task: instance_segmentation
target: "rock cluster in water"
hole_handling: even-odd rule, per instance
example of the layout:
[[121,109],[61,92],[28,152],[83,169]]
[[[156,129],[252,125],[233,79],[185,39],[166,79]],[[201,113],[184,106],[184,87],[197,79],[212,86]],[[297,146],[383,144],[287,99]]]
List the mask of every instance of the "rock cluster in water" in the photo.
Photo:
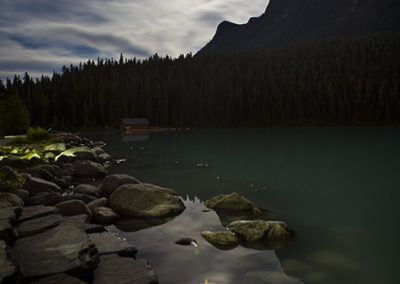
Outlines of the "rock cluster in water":
[[[216,232],[206,231],[201,232],[202,237],[214,246],[223,250],[229,250],[241,245],[245,247],[256,249],[279,249],[293,236],[293,232],[285,222],[269,220],[277,214],[259,207],[244,197],[235,192],[230,194],[224,194],[218,195],[210,199],[205,202],[206,207],[214,210],[220,218],[221,222],[228,230]],[[268,220],[260,219],[263,218]]]
[[[5,283],[23,283],[33,281],[37,283],[158,283],[157,277],[147,261],[135,258],[136,248],[107,231],[105,227],[127,216],[165,217],[180,214],[185,208],[181,199],[174,191],[149,184],[143,184],[133,177],[121,174],[109,175],[107,169],[113,162],[113,158],[101,149],[102,142],[96,143],[76,135],[67,134],[59,137],[63,142],[45,146],[44,159],[21,160],[14,158],[5,158],[0,161],[0,172],[10,186],[17,187],[10,193],[2,193],[0,197],[0,282]],[[141,195],[143,200],[132,205]],[[3,191],[10,191],[10,188],[0,188]]]

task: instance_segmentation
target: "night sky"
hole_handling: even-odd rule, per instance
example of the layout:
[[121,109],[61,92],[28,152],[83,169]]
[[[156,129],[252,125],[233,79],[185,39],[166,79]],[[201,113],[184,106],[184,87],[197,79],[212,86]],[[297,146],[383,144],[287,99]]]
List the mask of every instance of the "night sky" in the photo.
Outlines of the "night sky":
[[75,64],[98,58],[118,58],[121,52],[128,58],[136,57],[141,58],[147,57],[157,52],[160,56],[168,55],[174,57],[191,52],[195,53],[212,38],[219,23],[224,20],[240,23],[246,23],[250,17],[261,15],[267,6],[268,0],[105,0],[0,0],[0,78],[12,77],[16,74],[22,74],[27,71],[34,77],[44,74],[49,75],[54,71],[59,71],[63,65]]

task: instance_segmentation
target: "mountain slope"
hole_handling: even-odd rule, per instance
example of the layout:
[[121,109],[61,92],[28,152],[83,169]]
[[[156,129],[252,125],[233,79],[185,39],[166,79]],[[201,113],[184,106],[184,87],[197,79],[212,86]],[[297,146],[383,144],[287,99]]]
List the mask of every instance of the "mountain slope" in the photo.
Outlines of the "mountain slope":
[[251,18],[247,24],[239,25],[224,21],[218,27],[215,35],[211,41],[199,51],[200,53],[211,52],[216,53],[237,50],[256,50],[280,45],[286,43],[305,40],[318,39],[335,36],[355,36],[390,31],[400,30],[400,0],[271,0],[264,14],[257,18]]

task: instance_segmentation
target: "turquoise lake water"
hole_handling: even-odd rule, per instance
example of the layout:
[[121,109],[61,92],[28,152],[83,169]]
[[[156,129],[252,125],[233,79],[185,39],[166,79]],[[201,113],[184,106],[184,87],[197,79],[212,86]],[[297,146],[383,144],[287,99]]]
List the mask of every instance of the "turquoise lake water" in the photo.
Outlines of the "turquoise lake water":
[[[146,258],[158,274],[160,283],[372,283],[397,283],[397,272],[400,234],[398,205],[400,198],[400,126],[383,127],[278,128],[264,129],[194,129],[183,131],[156,133],[145,136],[124,136],[117,130],[107,130],[94,133],[84,133],[88,138],[106,141],[105,150],[117,158],[123,158],[127,161],[113,167],[112,172],[129,174],[142,181],[174,189],[183,197],[187,208],[181,215],[164,224],[133,232],[129,224],[109,228],[138,248],[137,258]],[[228,251],[218,250],[201,238],[200,233],[205,230],[225,230],[215,212],[202,212],[204,201],[218,194],[238,192],[260,206],[280,213],[280,219],[285,221],[296,231],[296,238],[280,249],[263,251],[241,247]],[[198,248],[174,245],[174,241],[183,237],[192,237],[199,242]]]

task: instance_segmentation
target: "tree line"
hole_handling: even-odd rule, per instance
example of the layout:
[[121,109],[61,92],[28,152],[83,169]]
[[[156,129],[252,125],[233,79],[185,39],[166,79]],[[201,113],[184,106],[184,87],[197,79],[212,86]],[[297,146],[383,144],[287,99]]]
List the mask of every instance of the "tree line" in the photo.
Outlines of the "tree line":
[[153,125],[167,126],[232,127],[263,127],[289,125],[342,125],[364,123],[395,123],[400,121],[400,33],[393,32],[366,37],[350,38],[334,38],[287,45],[276,48],[251,52],[235,52],[223,54],[193,54],[182,55],[177,58],[160,57],[156,54],[146,59],[125,59],[122,54],[119,60],[105,59],[89,60],[78,65],[64,66],[61,72],[55,72],[51,78],[44,76],[35,80],[26,73],[22,79],[16,76],[2,87],[3,96],[20,96],[30,113],[31,124],[68,129],[102,126],[118,126],[123,117],[147,117]]

